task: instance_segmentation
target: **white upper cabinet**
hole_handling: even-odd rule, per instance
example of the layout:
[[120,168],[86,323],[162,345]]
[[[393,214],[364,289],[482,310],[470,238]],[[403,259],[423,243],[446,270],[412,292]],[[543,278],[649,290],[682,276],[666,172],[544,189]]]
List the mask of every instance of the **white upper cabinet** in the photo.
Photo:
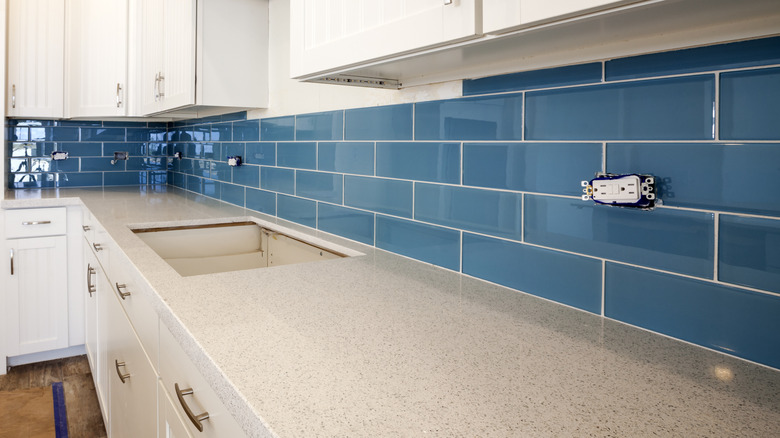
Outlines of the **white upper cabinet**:
[[291,0],[291,77],[301,77],[338,68],[477,37],[481,33],[478,19],[478,0]]
[[68,98],[68,111],[66,115],[72,117],[127,116],[127,102],[129,94],[127,88],[128,0],[68,0],[68,17],[67,28],[69,40],[68,61],[69,65]]
[[65,0],[8,0],[8,33],[6,115],[12,117],[27,117],[58,118],[63,116],[64,62],[65,26],[64,28]]
[[500,33],[537,23],[566,18],[631,3],[637,2],[639,0],[558,0],[554,1],[544,0],[483,0],[483,21],[485,33]]

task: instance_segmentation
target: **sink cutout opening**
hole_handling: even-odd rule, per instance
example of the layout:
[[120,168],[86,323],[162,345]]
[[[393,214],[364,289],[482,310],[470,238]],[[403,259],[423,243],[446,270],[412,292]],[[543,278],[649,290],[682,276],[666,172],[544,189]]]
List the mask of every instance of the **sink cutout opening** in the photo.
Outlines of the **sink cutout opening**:
[[131,230],[183,277],[190,276],[269,267],[349,257],[345,253],[310,242],[250,221],[238,222],[144,228]]

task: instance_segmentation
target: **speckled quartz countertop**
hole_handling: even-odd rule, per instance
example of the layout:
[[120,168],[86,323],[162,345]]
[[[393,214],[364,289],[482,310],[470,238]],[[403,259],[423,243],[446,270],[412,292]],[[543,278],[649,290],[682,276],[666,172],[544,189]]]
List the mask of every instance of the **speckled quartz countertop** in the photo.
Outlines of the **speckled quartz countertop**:
[[363,252],[364,256],[313,263],[182,278],[129,230],[128,225],[250,216],[276,222],[274,218],[172,188],[81,189],[7,192],[3,208],[85,204],[152,286],[153,307],[249,436],[309,437],[320,436],[564,437],[721,436],[767,437],[780,435],[780,372],[418,262],[326,235],[318,236]]

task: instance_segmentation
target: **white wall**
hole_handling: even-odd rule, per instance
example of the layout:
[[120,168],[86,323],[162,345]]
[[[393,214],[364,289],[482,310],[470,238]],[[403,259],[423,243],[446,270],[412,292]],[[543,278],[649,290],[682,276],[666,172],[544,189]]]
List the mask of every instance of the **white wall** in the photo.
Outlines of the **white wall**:
[[289,78],[289,37],[290,7],[289,0],[270,0],[269,5],[269,109],[249,111],[248,118],[261,118],[342,109],[451,98],[461,96],[461,81],[454,81],[399,90],[391,90],[299,82]]

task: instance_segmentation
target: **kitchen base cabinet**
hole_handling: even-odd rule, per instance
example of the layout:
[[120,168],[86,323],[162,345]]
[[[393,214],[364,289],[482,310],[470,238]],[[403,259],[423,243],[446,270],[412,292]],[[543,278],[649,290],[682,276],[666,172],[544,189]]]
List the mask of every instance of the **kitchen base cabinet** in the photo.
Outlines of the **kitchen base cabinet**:
[[108,295],[111,291],[108,281],[98,260],[88,244],[85,248],[86,271],[87,283],[85,287],[85,293],[87,297],[85,301],[85,348],[93,378],[99,403],[104,420],[108,420],[108,390],[106,368],[107,358],[105,332],[107,321],[104,311],[100,312],[107,302],[103,295]]
[[158,407],[159,411],[158,438],[192,438],[192,435],[187,431],[186,416],[184,419],[179,416],[175,403],[166,392],[161,381],[158,387]]

